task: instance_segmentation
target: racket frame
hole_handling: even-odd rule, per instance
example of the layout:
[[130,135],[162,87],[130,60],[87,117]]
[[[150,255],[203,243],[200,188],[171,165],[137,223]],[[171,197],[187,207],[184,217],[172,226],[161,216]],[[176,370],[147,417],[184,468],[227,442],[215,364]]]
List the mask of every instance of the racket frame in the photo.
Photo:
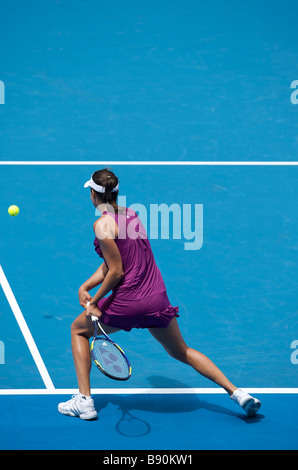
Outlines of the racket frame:
[[[112,340],[107,334],[102,327],[99,320],[96,316],[91,316],[91,319],[94,324],[95,329],[94,330],[94,335],[93,339],[91,343],[90,350],[93,361],[98,369],[106,376],[115,380],[124,381],[128,380],[131,376],[132,370],[130,363],[126,355],[119,345]],[[111,343],[121,354],[124,358],[128,366],[128,377],[117,377],[110,374],[104,369],[96,359],[94,355],[93,350],[94,344],[98,337],[99,337],[98,332],[98,327],[99,327],[105,339]]]

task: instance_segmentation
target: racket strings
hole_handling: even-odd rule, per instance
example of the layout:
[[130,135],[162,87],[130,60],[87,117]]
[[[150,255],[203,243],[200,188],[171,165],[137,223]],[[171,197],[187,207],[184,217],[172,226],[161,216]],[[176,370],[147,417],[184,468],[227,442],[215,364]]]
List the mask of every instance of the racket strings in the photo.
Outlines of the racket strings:
[[97,337],[94,341],[92,352],[94,360],[96,361],[105,372],[114,377],[121,378],[127,378],[129,374],[129,366],[126,360],[121,352],[117,347],[117,346],[105,339]]

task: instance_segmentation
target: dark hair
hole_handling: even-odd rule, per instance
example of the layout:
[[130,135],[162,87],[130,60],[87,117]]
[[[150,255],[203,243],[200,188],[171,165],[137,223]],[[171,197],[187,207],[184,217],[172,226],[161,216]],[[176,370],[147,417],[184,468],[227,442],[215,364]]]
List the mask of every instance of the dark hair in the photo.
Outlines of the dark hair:
[[117,201],[118,191],[112,191],[118,184],[119,180],[113,172],[108,169],[103,169],[95,172],[92,177],[93,181],[97,184],[105,188],[105,193],[100,193],[95,191],[96,195],[100,198],[103,203],[110,204],[113,208],[116,214],[118,212],[118,208]]

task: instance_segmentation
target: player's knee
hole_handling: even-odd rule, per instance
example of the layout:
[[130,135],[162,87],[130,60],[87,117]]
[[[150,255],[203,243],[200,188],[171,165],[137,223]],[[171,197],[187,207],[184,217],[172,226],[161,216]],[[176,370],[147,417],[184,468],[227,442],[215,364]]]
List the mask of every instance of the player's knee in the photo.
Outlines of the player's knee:
[[82,330],[82,325],[79,317],[77,317],[73,322],[71,325],[71,334],[79,334]]
[[73,336],[78,335],[83,336],[89,339],[93,334],[94,332],[94,328],[91,321],[89,323],[90,323],[89,325],[87,320],[86,321],[86,316],[81,314],[75,319],[71,325],[71,336]]
[[188,347],[186,345],[181,347],[173,349],[166,349],[166,350],[170,356],[179,361],[185,363],[187,363],[187,351]]
[[76,321],[75,319],[71,325],[71,334],[76,334],[78,328],[77,327],[77,318]]

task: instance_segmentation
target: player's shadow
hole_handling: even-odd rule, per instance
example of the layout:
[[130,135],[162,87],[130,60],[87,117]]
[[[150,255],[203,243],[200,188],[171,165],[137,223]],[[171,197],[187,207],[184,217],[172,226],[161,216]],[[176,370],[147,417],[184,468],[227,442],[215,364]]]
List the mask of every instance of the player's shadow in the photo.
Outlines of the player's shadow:
[[[166,394],[151,394],[115,395],[95,397],[95,404],[98,411],[111,404],[115,405],[121,411],[122,415],[116,425],[116,429],[119,434],[129,437],[140,437],[150,433],[151,427],[149,423],[145,420],[140,411],[165,414],[193,412],[202,409],[212,412],[226,415],[241,419],[250,424],[258,422],[264,417],[261,414],[248,418],[242,410],[234,410],[215,403],[211,400],[204,400],[200,395],[191,393],[183,396],[181,400],[181,394]],[[178,381],[164,377],[158,376],[149,376],[148,380],[153,388],[190,388],[190,387]]]
[[[235,410],[217,404],[211,401],[203,400],[199,394],[193,394],[191,393],[183,396],[188,398],[181,401],[178,394],[168,395],[164,396],[168,409],[158,410],[161,412],[171,412],[169,413],[178,412],[188,412],[201,409],[205,409],[212,412],[236,417],[238,419],[240,418],[249,424],[258,422],[265,416],[259,413],[252,417],[248,417],[240,407],[233,404],[227,393],[225,398],[230,400],[235,407]],[[179,381],[162,376],[149,376],[148,380],[154,388],[191,388],[191,387]],[[169,401],[168,398],[173,399],[173,402]],[[178,400],[179,405],[175,406]]]

